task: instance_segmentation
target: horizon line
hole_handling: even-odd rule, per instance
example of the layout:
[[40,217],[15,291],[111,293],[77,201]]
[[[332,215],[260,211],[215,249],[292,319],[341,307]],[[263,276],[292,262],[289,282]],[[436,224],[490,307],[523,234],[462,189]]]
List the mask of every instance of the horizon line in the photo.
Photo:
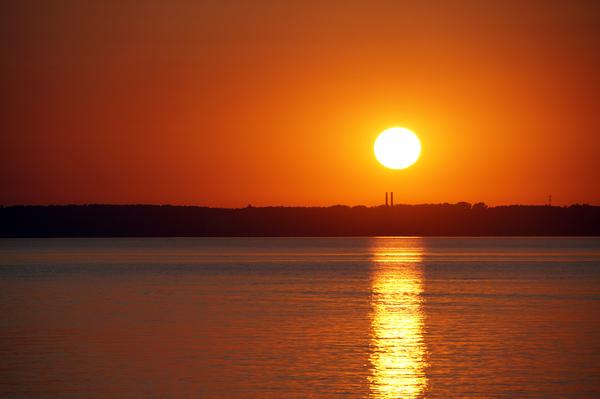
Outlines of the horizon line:
[[386,207],[411,206],[436,205],[457,205],[462,204],[472,206],[481,204],[485,208],[489,208],[519,206],[544,207],[561,208],[573,206],[600,206],[587,203],[576,203],[568,205],[534,204],[512,204],[488,205],[482,201],[474,203],[470,203],[466,201],[459,201],[455,203],[443,202],[419,203],[411,204],[403,203],[390,205],[384,204],[369,206],[360,204],[356,205],[337,204],[324,206],[288,205],[274,205],[256,206],[249,204],[243,207],[226,207],[218,206],[196,205],[155,204],[149,203],[127,203],[119,204],[111,203],[59,204],[51,204],[47,205],[35,204],[18,204],[8,205],[0,204],[0,209],[14,207],[50,207],[73,206],[139,206],[192,207],[216,209],[237,209],[260,208],[321,208],[342,207],[357,208],[355,207],[373,208]]

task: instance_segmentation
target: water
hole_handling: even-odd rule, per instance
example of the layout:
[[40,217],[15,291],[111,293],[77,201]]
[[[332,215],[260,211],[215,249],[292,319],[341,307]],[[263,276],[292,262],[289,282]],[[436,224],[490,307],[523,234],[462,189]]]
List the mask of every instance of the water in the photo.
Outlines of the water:
[[338,398],[555,397],[586,398],[600,395],[600,238],[181,238],[165,239],[0,239],[0,397],[93,398],[225,398]]

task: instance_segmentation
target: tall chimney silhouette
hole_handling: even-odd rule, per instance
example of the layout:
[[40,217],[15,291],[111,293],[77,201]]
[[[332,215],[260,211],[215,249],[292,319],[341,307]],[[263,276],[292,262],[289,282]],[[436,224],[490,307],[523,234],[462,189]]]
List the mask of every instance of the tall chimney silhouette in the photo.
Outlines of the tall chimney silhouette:
[[388,192],[386,192],[385,199],[385,205],[388,206]]
[[394,205],[393,200],[393,192],[391,192],[391,196],[390,201],[391,206],[392,206]]

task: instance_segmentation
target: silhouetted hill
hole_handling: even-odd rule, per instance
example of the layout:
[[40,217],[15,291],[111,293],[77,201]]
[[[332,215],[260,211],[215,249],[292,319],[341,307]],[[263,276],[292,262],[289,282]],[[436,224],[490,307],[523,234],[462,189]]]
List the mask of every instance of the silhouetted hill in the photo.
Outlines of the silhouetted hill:
[[482,203],[473,205],[463,202],[455,204],[436,204],[381,206],[368,208],[363,206],[301,207],[252,207],[233,209],[182,206],[124,205],[13,206],[0,209],[0,237],[162,237],[187,236],[427,236],[600,236],[600,206],[574,205],[568,207],[528,206],[521,205],[489,207]]

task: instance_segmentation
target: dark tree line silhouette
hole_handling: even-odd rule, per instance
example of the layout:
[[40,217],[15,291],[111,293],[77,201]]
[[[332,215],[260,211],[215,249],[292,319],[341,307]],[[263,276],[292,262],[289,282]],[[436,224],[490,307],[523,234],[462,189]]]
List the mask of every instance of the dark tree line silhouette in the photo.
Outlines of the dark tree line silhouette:
[[567,207],[529,206],[520,205],[489,207],[482,203],[472,205],[465,202],[454,204],[403,205],[370,207],[360,206],[351,207],[340,205],[328,207],[250,207],[235,209],[162,205],[76,205],[54,206],[13,206],[0,208],[0,237],[205,237],[334,236],[600,236],[600,207],[576,204]]

